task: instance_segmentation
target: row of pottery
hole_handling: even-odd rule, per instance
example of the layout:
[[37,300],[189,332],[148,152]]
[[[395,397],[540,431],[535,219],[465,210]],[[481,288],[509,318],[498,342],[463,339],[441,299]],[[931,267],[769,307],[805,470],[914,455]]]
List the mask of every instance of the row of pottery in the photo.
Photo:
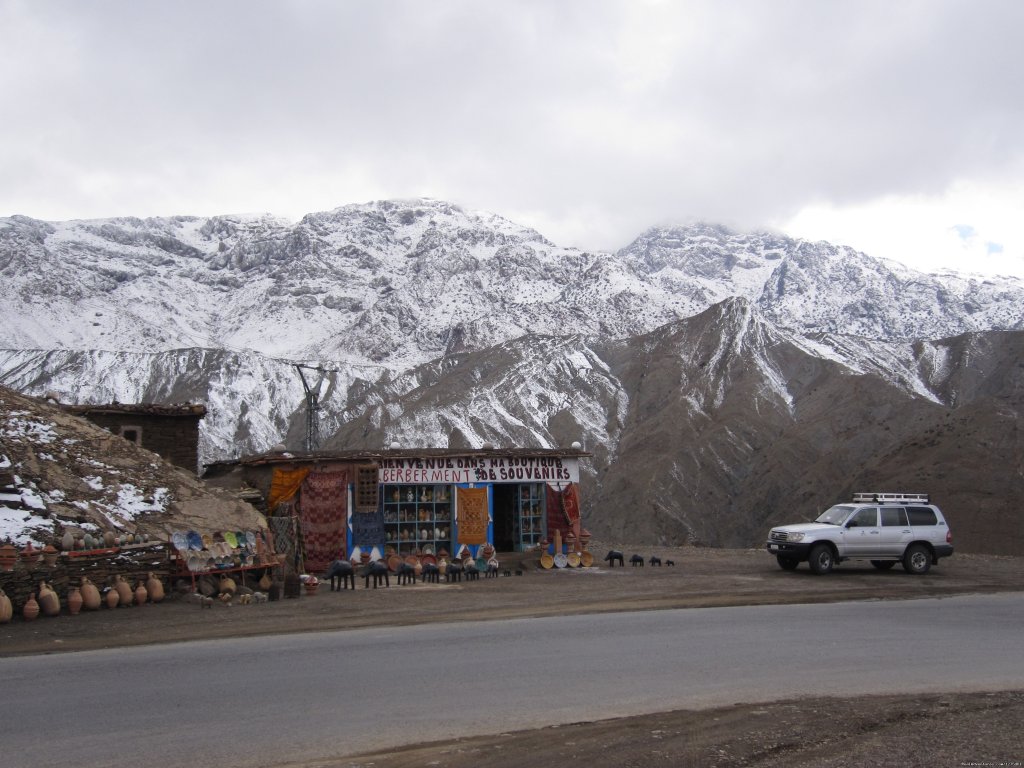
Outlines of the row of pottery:
[[[70,614],[75,615],[82,610],[98,610],[104,602],[108,608],[115,608],[121,605],[142,605],[149,600],[155,603],[161,602],[165,595],[163,583],[152,572],[144,584],[140,579],[134,591],[123,576],[117,575],[114,586],[107,591],[104,599],[97,586],[87,577],[83,577],[81,586],[68,588],[67,606]],[[41,613],[45,616],[56,616],[60,614],[61,605],[59,596],[46,581],[41,581],[38,593],[32,592],[21,610],[22,618],[29,621],[38,617]],[[0,588],[0,624],[9,622],[13,616],[13,607],[9,597]]]

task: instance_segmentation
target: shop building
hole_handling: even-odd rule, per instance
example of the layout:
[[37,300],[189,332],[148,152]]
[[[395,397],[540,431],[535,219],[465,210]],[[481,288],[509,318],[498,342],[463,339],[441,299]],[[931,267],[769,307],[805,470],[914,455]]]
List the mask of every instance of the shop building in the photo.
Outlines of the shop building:
[[258,495],[273,530],[277,530],[279,538],[293,538],[305,571],[316,572],[341,555],[347,558],[468,554],[474,558],[488,545],[499,552],[528,551],[550,541],[580,536],[580,460],[592,455],[575,446],[567,449],[401,449],[302,454],[270,453],[208,466],[205,478],[223,487],[248,488],[253,498]]

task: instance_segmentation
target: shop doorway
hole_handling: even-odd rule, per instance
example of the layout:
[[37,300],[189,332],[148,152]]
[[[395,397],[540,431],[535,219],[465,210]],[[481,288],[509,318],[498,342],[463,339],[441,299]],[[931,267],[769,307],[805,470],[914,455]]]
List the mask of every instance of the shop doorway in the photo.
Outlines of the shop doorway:
[[496,483],[492,486],[493,492],[493,530],[494,546],[498,552],[510,552],[517,551],[517,516],[518,512],[517,497],[517,487],[513,484],[502,484]]

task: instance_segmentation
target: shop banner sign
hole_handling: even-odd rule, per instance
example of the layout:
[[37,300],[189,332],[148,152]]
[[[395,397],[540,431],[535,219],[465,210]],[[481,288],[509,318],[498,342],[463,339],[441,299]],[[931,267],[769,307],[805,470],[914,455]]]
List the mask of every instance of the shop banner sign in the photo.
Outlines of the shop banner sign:
[[447,457],[443,458],[382,458],[379,467],[379,484],[432,484],[505,483],[579,483],[579,468],[578,459],[557,457]]

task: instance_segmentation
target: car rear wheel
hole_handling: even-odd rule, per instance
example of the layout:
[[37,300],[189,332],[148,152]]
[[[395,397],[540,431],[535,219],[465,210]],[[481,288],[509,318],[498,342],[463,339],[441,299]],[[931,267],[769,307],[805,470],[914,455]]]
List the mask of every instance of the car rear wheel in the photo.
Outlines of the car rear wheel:
[[795,558],[782,555],[777,555],[777,560],[779,565],[783,570],[790,571],[795,570],[798,566],[800,561]]
[[931,557],[929,552],[926,547],[920,544],[912,544],[906,551],[903,558],[903,567],[906,572],[917,575],[922,575],[928,572],[931,564]]
[[831,548],[826,544],[820,543],[813,546],[809,555],[809,565],[812,572],[816,574],[824,574],[828,573],[833,569],[835,562],[834,554]]
[[891,560],[889,561],[872,560],[871,563],[875,568],[882,571],[886,571],[892,569],[896,565],[896,561]]

